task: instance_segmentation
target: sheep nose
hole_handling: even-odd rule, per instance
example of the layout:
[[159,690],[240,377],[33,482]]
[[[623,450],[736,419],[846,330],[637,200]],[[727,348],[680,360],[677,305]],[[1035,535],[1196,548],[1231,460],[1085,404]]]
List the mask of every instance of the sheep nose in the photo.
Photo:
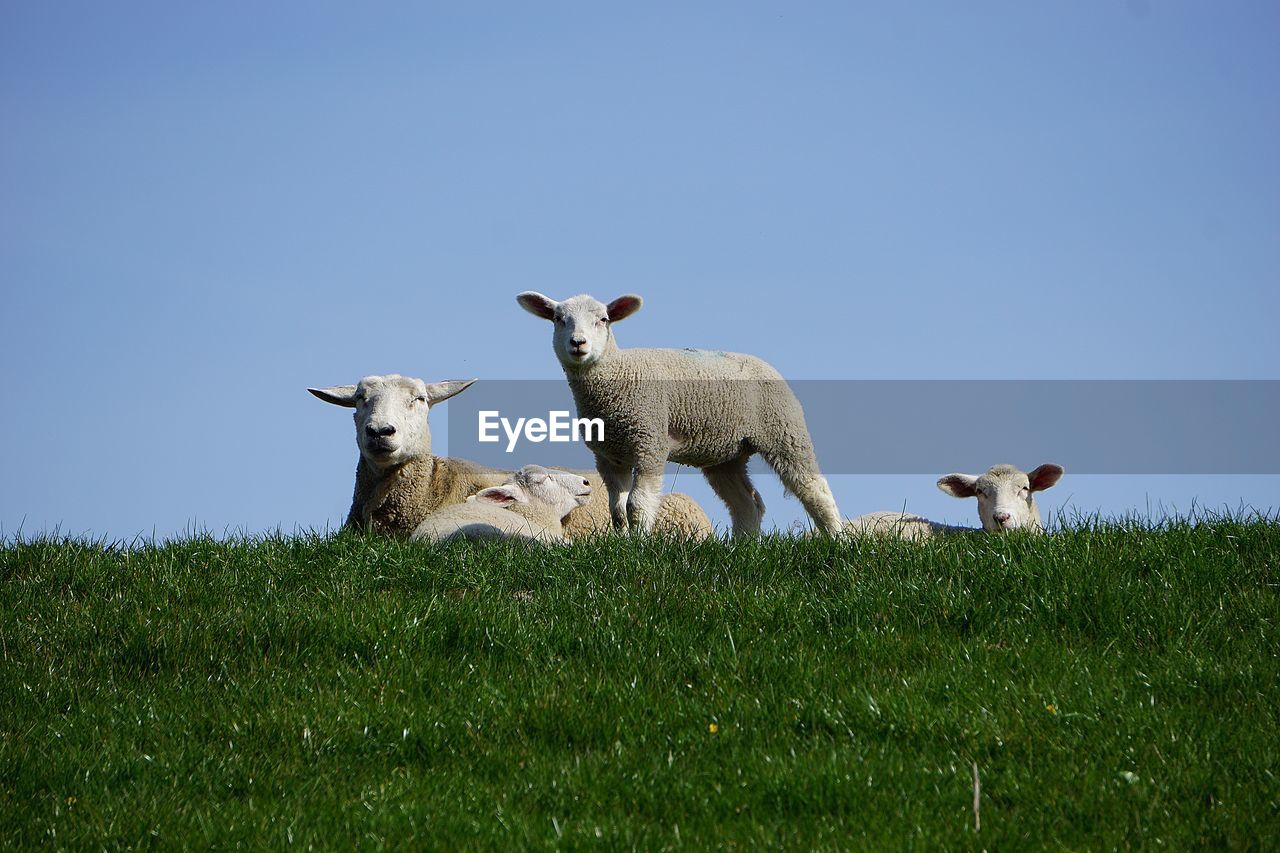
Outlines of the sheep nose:
[[573,336],[570,340],[571,345],[576,348],[579,348],[585,346],[587,342],[585,336]]
[[396,430],[395,426],[391,424],[381,425],[367,424],[365,428],[366,434],[371,437],[387,437],[395,434]]
[[998,511],[993,514],[993,516],[996,522],[1003,525],[1011,519],[1010,513],[1002,511]]

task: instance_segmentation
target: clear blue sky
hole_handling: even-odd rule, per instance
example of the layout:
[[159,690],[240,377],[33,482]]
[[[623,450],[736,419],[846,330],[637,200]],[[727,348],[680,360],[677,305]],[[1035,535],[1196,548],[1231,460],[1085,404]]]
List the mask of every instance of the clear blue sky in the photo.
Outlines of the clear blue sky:
[[[342,521],[357,456],[349,415],[312,399],[303,389],[391,371],[438,379],[558,377],[547,328],[516,307],[515,292],[644,294],[647,306],[617,331],[625,346],[703,346],[757,353],[794,378],[1280,378],[1280,6],[1269,2],[1122,3],[521,3],[463,4],[7,2],[0,9],[0,376],[8,392],[0,425],[0,528],[122,538],[139,533],[316,528]],[[1280,505],[1277,477],[1073,477],[1070,473],[1042,504],[1115,514],[1152,505]],[[845,514],[903,506],[946,520],[973,523],[976,512],[919,477],[836,477],[832,483]],[[784,527],[804,514],[770,479],[763,484],[771,523]],[[725,512],[688,472],[679,480],[724,522]],[[432,417],[441,446],[446,412]],[[1024,413],[1023,427],[1054,414]]]

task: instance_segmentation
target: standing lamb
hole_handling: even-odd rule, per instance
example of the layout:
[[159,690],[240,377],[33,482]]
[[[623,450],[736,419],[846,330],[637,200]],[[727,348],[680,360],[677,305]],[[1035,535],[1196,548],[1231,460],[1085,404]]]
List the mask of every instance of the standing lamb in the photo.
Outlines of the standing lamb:
[[[392,375],[364,377],[358,384],[308,389],[311,394],[331,404],[353,409],[359,456],[352,502],[345,526],[395,536],[408,536],[426,516],[447,506],[461,503],[484,488],[503,484],[512,472],[485,467],[461,458],[433,456],[428,415],[430,407],[467,389],[475,380],[424,383],[421,379]],[[710,521],[697,503],[682,493],[664,495],[657,529],[679,537],[703,539],[713,532]],[[572,539],[610,530],[609,509],[602,497],[571,513],[564,528]],[[598,491],[603,487],[595,473],[585,475]]]
[[455,538],[481,539],[490,538],[511,538],[540,542],[566,542],[561,520],[575,509],[585,505],[591,500],[590,482],[582,475],[535,465],[526,465],[500,485],[483,489],[463,503],[445,507],[429,515],[415,529],[409,538],[437,542]]
[[[1008,464],[996,465],[980,476],[956,473],[948,474],[937,481],[938,489],[958,498],[977,497],[979,514],[983,529],[989,531],[1024,529],[1038,534],[1044,530],[1034,493],[1054,486],[1065,472],[1061,466],[1047,462],[1028,473]],[[873,512],[846,521],[845,532],[856,535],[873,534],[894,536],[905,539],[923,539],[971,529],[946,525],[915,515],[897,512]]]
[[611,326],[638,311],[642,298],[627,294],[606,305],[585,294],[559,302],[537,292],[523,292],[516,299],[529,312],[554,323],[553,348],[566,374],[580,417],[603,419],[604,439],[588,442],[608,492],[614,527],[625,531],[629,525],[646,534],[654,527],[665,465],[669,460],[699,468],[729,510],[735,536],[759,533],[764,505],[748,478],[747,461],[758,452],[779,476],[786,488],[797,496],[820,531],[833,536],[841,531],[840,515],[827,482],[821,475],[801,406],[782,376],[767,363],[751,355],[691,349],[619,349]]

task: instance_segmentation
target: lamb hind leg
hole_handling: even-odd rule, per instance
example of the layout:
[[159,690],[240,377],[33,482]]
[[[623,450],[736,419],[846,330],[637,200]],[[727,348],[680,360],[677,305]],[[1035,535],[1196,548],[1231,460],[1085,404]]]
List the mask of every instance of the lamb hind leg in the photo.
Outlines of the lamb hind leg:
[[778,475],[785,488],[799,499],[816,527],[828,536],[839,536],[844,528],[841,517],[828,483],[821,473],[811,446],[803,445],[798,447],[793,445],[785,453],[767,452],[762,449],[761,454]]
[[747,468],[748,455],[743,455],[728,462],[703,469],[703,473],[712,489],[726,505],[729,511],[735,537],[759,535],[764,511],[763,501],[749,479]]

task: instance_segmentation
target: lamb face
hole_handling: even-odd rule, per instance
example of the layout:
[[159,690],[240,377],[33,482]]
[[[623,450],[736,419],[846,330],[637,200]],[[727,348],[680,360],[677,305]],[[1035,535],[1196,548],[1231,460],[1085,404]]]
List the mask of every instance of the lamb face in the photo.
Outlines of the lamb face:
[[473,497],[477,502],[491,503],[508,509],[517,503],[544,506],[550,510],[550,515],[556,519],[562,519],[575,509],[588,503],[592,493],[589,481],[581,475],[558,469],[550,469],[531,464],[525,466],[509,478],[507,483],[482,490]]
[[558,302],[534,291],[518,294],[517,301],[529,312],[554,322],[553,348],[558,360],[567,369],[580,370],[593,364],[614,344],[610,325],[631,315],[641,307],[642,299],[634,294],[620,297],[607,305],[587,295],[580,295]]
[[581,475],[558,469],[541,469],[541,472],[525,473],[540,466],[526,466],[520,473],[531,500],[540,500],[555,508],[558,513],[558,517],[562,519],[578,507],[586,505],[590,501],[592,492],[589,481]]
[[1028,474],[1011,465],[996,465],[984,474],[977,476],[955,473],[939,478],[937,485],[941,490],[956,497],[978,497],[980,521],[984,529],[990,531],[1026,529],[1038,532],[1042,530],[1041,518],[1033,493],[1052,487],[1063,474],[1063,467],[1048,462]]
[[440,382],[428,384],[419,379],[391,374],[380,376],[366,376],[357,385],[336,386],[324,389],[307,389],[314,395],[332,404],[353,408],[357,442],[362,457],[372,467],[381,470],[431,455],[431,437],[427,416],[430,406],[456,394],[468,387],[474,380]]

